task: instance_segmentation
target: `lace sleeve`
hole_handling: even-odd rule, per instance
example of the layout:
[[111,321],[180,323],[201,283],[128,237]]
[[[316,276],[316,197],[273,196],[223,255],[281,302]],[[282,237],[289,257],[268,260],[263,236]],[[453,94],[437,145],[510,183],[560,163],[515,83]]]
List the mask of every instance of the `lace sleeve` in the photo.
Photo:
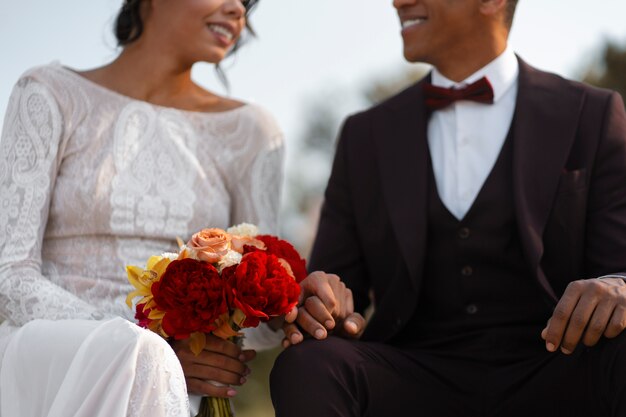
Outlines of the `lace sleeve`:
[[[257,133],[250,138],[251,143],[247,150],[247,154],[252,154],[253,158],[245,164],[246,168],[233,185],[233,201],[232,224],[246,222],[258,225],[261,232],[274,234],[278,233],[278,213],[282,187],[284,150],[282,133],[278,133],[273,121],[269,116],[265,115],[259,122],[260,127]],[[243,159],[237,165],[243,163]]]
[[[267,233],[276,234],[278,230],[278,215],[283,176],[283,162],[284,154],[283,137],[273,119],[265,112],[260,114],[258,135],[251,137],[254,143],[248,149],[254,156],[245,171],[234,186],[232,224],[246,222],[258,225],[261,233]],[[263,324],[258,327],[243,329],[245,336],[243,346],[247,349],[265,350],[279,346],[284,336],[283,330],[275,331]]]
[[104,316],[88,304],[53,283],[41,273],[41,251],[43,235],[46,228],[51,193],[53,189],[62,153],[63,117],[51,91],[42,83],[26,76],[17,83],[10,98],[0,141],[0,316],[18,326],[37,318],[59,319],[70,318],[100,318]]

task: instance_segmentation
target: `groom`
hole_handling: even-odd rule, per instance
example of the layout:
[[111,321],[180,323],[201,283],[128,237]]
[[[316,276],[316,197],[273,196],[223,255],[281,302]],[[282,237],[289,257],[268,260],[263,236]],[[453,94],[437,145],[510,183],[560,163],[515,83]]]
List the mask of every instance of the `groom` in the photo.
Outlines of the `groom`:
[[626,416],[626,284],[619,271],[626,271],[626,114],[619,94],[588,87],[533,68],[517,57],[506,44],[517,0],[393,0],[401,22],[405,58],[410,62],[425,61],[435,66],[429,77],[381,104],[347,119],[341,134],[311,261],[312,268],[337,274],[353,293],[355,310],[362,313],[371,302],[375,310],[360,338],[308,339],[282,352],[272,372],[271,389],[277,416],[381,416],[412,415],[428,417],[463,416]]

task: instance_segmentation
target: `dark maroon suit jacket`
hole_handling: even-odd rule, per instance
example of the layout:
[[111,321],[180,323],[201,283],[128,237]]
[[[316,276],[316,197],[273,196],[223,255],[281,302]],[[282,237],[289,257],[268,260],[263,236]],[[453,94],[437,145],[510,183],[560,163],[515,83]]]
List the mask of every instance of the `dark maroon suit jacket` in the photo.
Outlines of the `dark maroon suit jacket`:
[[[594,88],[534,69],[520,60],[519,88],[514,118],[514,146],[513,175],[517,223],[531,280],[536,279],[545,292],[545,299],[536,302],[556,302],[570,281],[626,270],[626,117],[622,99],[617,93]],[[318,233],[311,257],[310,269],[337,273],[353,291],[356,309],[361,311],[369,304],[372,293],[376,308],[363,336],[365,340],[387,341],[399,332],[414,312],[422,280],[427,228],[428,149],[426,136],[427,116],[423,102],[422,81],[379,105],[347,119],[340,135],[332,173],[326,192]]]

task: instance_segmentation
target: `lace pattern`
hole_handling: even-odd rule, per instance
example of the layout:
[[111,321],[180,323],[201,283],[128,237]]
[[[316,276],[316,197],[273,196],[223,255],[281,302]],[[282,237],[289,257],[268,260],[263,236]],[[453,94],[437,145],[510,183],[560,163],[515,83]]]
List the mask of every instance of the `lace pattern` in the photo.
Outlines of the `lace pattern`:
[[135,368],[135,376],[130,397],[127,417],[142,417],[146,416],[163,417],[189,417],[189,404],[183,372],[177,357],[169,346],[155,334],[145,331],[141,331],[138,327],[137,331],[142,332],[139,336],[137,362]]
[[0,317],[6,319],[0,334],[0,348],[17,328],[34,319],[96,319],[119,316],[132,319],[132,312],[125,306],[124,299],[129,290],[124,270],[126,264],[142,264],[150,255],[175,248],[177,236],[185,240],[195,231],[207,226],[222,227],[245,221],[259,224],[263,232],[276,233],[279,192],[282,184],[283,136],[270,115],[258,106],[250,104],[222,113],[190,112],[160,107],[130,99],[92,83],[57,63],[28,71],[18,82],[10,99],[0,142]]

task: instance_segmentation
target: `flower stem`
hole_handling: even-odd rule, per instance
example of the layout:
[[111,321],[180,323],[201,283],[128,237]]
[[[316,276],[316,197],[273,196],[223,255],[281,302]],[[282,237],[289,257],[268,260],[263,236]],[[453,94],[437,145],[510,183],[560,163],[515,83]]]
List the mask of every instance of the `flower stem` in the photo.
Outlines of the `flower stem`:
[[198,413],[196,417],[234,417],[231,406],[229,398],[206,397],[202,397]]

